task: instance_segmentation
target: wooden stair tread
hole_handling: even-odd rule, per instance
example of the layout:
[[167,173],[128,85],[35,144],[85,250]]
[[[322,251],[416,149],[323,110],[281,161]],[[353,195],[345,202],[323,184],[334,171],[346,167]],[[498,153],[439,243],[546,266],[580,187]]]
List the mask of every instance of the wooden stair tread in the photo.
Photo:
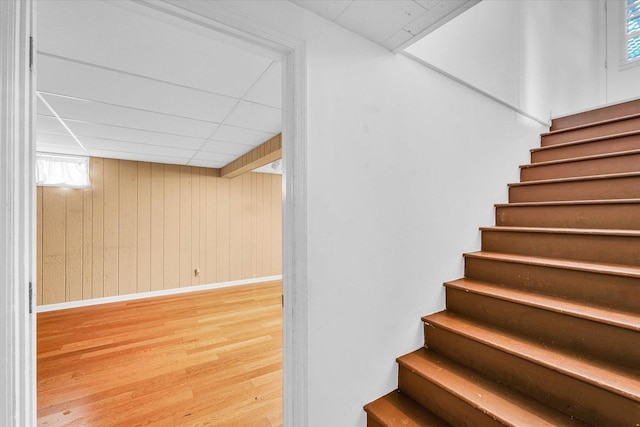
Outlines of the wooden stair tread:
[[368,415],[384,426],[428,427],[450,427],[450,425],[433,414],[404,394],[396,390],[372,402],[367,404],[364,408]]
[[628,151],[623,151],[592,155],[554,160],[545,161],[520,165],[519,168],[522,169],[536,168],[546,166],[578,162],[584,161],[610,158],[628,156],[638,154],[640,154],[640,150],[626,150]]
[[579,140],[561,143],[556,144],[547,146],[543,146],[530,149],[530,153],[533,153],[550,150],[561,148],[570,147],[579,145],[607,140],[616,139],[637,135],[640,135],[640,130],[630,131],[617,133],[608,135],[586,138]]
[[585,124],[635,113],[640,110],[640,99],[632,99],[583,110],[559,116],[552,117],[552,130],[562,129],[571,126],[571,122],[576,122]]
[[460,399],[469,405],[508,426],[586,426],[582,422],[542,404],[500,384],[490,381],[471,370],[423,348],[408,354],[397,359],[399,365],[437,385],[444,390]]
[[627,277],[640,278],[640,267],[618,264],[600,263],[562,259],[533,256],[500,253],[485,251],[477,251],[463,254],[467,257],[481,258],[499,261],[555,268],[566,269],[603,274],[617,275]]
[[441,312],[423,317],[423,321],[429,325],[439,327],[520,358],[545,367],[635,401],[640,403],[640,379],[636,373],[625,371],[593,361],[583,359],[570,354],[565,351],[560,351],[546,347],[539,343],[502,331],[498,330],[447,312]]
[[520,202],[505,203],[495,204],[494,206],[499,208],[510,207],[521,207],[544,206],[562,206],[585,205],[603,205],[626,204],[640,204],[640,199],[604,199],[582,200],[573,200],[551,201]]
[[[398,358],[400,392],[385,396],[382,405],[396,405],[388,400],[408,398],[408,405],[421,405],[451,424],[525,426],[604,425],[637,425],[640,414],[640,372],[638,344],[640,337],[640,266],[639,262],[640,222],[636,222],[640,200],[640,99],[555,118],[548,133],[542,133],[541,147],[530,150],[532,163],[520,166],[521,182],[509,184],[509,203],[495,203],[496,226],[482,228],[481,251],[464,254],[466,278],[446,282],[448,310],[423,317],[425,341],[428,347]],[[370,417],[372,427],[387,425]]]
[[598,175],[594,175],[571,177],[547,179],[527,181],[507,184],[509,187],[513,187],[537,185],[559,183],[572,182],[596,180],[614,179],[619,178],[635,177],[640,176],[640,172],[625,172],[623,173],[618,173]]
[[636,237],[640,237],[640,230],[612,229],[588,229],[566,228],[533,227],[500,226],[493,226],[491,227],[480,227],[481,231],[514,232],[525,233],[537,233],[560,234],[587,235],[617,236]]
[[613,309],[605,308],[590,304],[576,302],[562,298],[513,289],[467,278],[445,282],[445,286],[496,298],[545,310],[559,313],[635,331],[640,331],[640,315]]
[[551,131],[541,134],[542,137],[547,136],[570,132],[571,131],[604,125],[606,124],[618,122],[632,119],[640,117],[640,113],[634,113],[627,115],[601,120],[593,122]]

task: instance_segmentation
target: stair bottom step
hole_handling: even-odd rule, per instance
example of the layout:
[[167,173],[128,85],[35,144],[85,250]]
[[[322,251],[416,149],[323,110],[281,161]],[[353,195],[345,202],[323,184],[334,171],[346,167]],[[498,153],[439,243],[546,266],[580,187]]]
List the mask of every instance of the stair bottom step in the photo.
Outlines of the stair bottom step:
[[418,427],[450,427],[450,424],[443,421],[431,413],[401,392],[396,390],[368,404],[364,408],[367,413],[367,427],[391,427],[395,426]]
[[481,427],[527,426],[584,427],[588,425],[567,414],[545,405],[517,391],[484,377],[472,370],[430,350],[423,348],[397,359],[399,366],[399,390],[450,424],[462,427]]

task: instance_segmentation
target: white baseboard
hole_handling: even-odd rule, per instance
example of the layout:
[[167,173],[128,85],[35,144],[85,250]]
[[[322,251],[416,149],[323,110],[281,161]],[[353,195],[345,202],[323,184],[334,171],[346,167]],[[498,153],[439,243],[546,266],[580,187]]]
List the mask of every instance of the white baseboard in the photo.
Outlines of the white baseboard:
[[282,275],[270,276],[250,279],[246,279],[224,282],[170,289],[154,291],[118,296],[107,297],[45,305],[36,307],[37,313],[89,306],[110,303],[127,301],[153,297],[173,295],[235,286],[280,280],[282,280]]

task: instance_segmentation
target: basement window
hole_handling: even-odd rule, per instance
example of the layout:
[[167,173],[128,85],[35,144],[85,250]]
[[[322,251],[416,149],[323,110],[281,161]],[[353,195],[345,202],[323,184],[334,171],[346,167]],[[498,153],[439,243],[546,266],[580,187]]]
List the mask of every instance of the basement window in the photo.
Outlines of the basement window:
[[90,188],[89,169],[89,157],[71,156],[54,154],[36,153],[36,182],[38,186],[66,187],[79,189]]
[[626,0],[625,17],[625,33],[626,37],[625,41],[626,53],[626,61],[629,62],[633,61],[634,62],[640,59],[640,0]]

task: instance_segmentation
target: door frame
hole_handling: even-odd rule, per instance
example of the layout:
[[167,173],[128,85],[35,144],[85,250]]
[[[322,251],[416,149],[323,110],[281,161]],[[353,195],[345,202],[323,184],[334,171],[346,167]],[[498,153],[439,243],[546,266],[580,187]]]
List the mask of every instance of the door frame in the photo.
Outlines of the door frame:
[[[34,76],[29,67],[30,38],[34,31],[35,4],[33,0],[2,0],[0,17],[0,60],[2,96],[0,114],[0,239],[0,291],[5,293],[0,300],[0,342],[5,343],[5,350],[0,352],[0,366],[7,367],[0,372],[0,425],[36,426],[35,316],[30,313],[29,282],[35,287],[35,178],[34,99],[35,91]],[[137,0],[141,4],[280,54],[283,59],[283,211],[283,375],[284,426],[308,426],[308,383],[307,296],[308,292],[307,205],[306,54],[304,41],[241,15],[217,2]]]
[[35,424],[35,318],[29,297],[30,289],[35,277],[35,177],[33,171],[35,146],[32,129],[34,98],[34,77],[30,65],[30,42],[33,28],[34,6],[32,0],[0,2],[0,189],[0,385],[0,425],[30,426]]

